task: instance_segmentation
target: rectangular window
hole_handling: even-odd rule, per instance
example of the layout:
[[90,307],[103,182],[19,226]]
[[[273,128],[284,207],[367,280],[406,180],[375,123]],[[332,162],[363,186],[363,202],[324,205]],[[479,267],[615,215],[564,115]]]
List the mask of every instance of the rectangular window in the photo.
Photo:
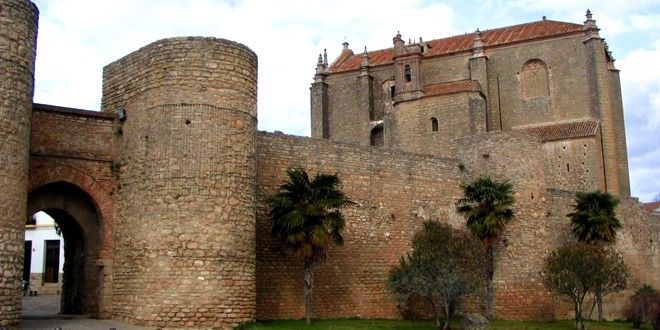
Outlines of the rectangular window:
[[43,273],[45,283],[58,283],[59,268],[60,260],[59,261],[60,253],[60,240],[45,240],[45,260],[44,275]]

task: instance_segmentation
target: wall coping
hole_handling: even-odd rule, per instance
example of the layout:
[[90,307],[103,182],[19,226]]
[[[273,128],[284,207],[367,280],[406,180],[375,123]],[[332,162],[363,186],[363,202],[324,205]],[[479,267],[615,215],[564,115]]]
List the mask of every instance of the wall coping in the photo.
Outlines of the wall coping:
[[33,111],[51,112],[56,113],[67,115],[83,116],[101,119],[114,120],[117,116],[113,113],[109,113],[98,111],[86,110],[68,107],[57,106],[53,105],[45,104],[33,103]]

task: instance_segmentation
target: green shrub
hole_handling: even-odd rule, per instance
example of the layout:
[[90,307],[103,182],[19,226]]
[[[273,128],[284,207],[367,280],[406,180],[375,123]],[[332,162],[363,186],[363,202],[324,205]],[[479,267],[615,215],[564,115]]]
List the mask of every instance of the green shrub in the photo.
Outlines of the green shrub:
[[654,329],[660,328],[660,293],[649,285],[646,284],[636,291],[636,292],[630,299],[629,305],[626,311],[627,318],[633,323],[633,327],[639,329],[644,322],[650,323]]

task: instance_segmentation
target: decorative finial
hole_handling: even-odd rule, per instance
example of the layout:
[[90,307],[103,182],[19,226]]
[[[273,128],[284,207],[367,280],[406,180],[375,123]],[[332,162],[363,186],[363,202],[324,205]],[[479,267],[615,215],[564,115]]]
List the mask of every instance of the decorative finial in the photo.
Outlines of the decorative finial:
[[544,21],[546,21],[546,17],[544,14],[542,17],[543,22]]
[[364,52],[363,53],[361,66],[364,68],[369,67],[370,65],[370,60],[368,54],[367,48],[365,44],[364,48]]
[[585,31],[585,32],[589,38],[600,38],[598,34],[599,29],[596,24],[596,22],[593,18],[592,13],[589,9],[587,9],[586,16],[587,19],[584,23],[583,31]]
[[324,64],[323,55],[321,54],[319,54],[317,63],[316,67],[316,71],[315,80],[320,79],[322,79],[322,75],[323,75],[327,68],[327,66],[325,62]]
[[405,47],[405,41],[403,40],[401,35],[399,31],[397,29],[397,33],[393,38],[393,43],[395,46],[400,45],[404,45]]
[[323,63],[326,67],[328,64],[328,62],[327,51],[328,50],[324,49],[323,54]]
[[480,57],[484,56],[484,51],[483,53],[484,47],[484,43],[481,37],[480,31],[477,27],[477,29],[475,32],[475,37],[473,40],[473,49],[472,47],[473,56],[471,57]]

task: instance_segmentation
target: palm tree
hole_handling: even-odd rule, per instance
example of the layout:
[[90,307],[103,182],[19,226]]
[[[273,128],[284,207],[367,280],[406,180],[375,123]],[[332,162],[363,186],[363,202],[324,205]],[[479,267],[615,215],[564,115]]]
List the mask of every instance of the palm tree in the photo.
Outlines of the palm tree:
[[615,242],[616,238],[616,230],[621,229],[621,222],[616,218],[615,209],[619,202],[617,198],[606,192],[594,191],[592,192],[577,192],[575,200],[576,204],[572,206],[576,211],[567,215],[571,220],[574,234],[578,241],[589,243],[600,243],[611,244]]
[[293,252],[295,256],[303,262],[304,272],[304,295],[307,323],[310,324],[311,312],[311,298],[314,285],[314,270],[318,263],[325,260],[327,249],[333,245],[340,245],[344,242],[341,233],[344,226],[344,219],[340,209],[353,204],[341,190],[341,181],[337,175],[317,174],[311,181],[305,169],[300,168],[287,169],[288,181],[279,187],[279,192],[270,198],[270,208],[269,217],[271,221],[271,235],[278,240]]
[[[606,192],[595,191],[591,192],[577,192],[575,200],[576,204],[573,207],[575,211],[566,215],[571,219],[573,233],[578,241],[598,245],[611,245],[615,243],[616,239],[616,231],[621,228],[621,223],[616,217],[615,210],[619,202],[617,198]],[[600,321],[604,321],[604,314],[602,302],[603,296],[613,291],[605,285],[600,285],[594,288],[594,304],[591,309],[590,316],[593,311],[594,306],[598,305],[598,316]]]
[[500,182],[495,181],[488,177],[482,177],[467,185],[462,186],[465,195],[457,201],[457,212],[466,218],[469,230],[482,241],[487,255],[488,290],[487,305],[487,318],[492,320],[494,316],[493,304],[494,298],[493,278],[494,274],[494,248],[498,238],[502,233],[507,225],[514,217],[513,205],[515,201],[513,187],[508,181]]

